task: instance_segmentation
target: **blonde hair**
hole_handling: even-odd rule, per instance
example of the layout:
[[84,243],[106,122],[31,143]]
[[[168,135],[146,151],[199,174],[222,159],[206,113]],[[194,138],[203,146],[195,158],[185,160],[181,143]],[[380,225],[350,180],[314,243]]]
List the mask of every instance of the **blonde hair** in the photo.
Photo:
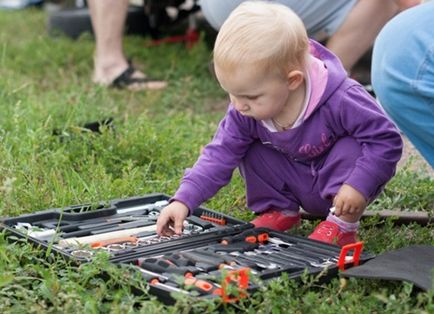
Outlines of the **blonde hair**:
[[224,71],[234,71],[239,64],[246,64],[253,65],[267,71],[277,70],[286,75],[288,71],[292,70],[297,67],[304,68],[308,49],[308,40],[307,33],[302,21],[294,12],[284,5],[261,1],[246,1],[238,6],[229,16],[222,26],[217,36],[214,48],[214,63]]

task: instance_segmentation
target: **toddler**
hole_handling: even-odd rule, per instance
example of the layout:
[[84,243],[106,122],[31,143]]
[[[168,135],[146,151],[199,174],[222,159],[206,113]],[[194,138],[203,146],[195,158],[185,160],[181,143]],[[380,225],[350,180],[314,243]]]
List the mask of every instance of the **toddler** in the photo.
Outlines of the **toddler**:
[[[230,181],[234,169],[238,166],[245,182],[248,207],[259,215],[251,222],[258,227],[267,227],[282,232],[300,223],[299,207],[311,213],[327,215],[327,219],[318,225],[308,238],[340,245],[355,242],[360,218],[368,203],[373,201],[393,175],[402,151],[402,141],[398,131],[362,86],[348,77],[340,61],[328,50],[313,40],[309,40],[302,22],[288,7],[271,2],[247,1],[236,8],[222,26],[215,42],[214,53],[215,72],[220,85],[230,96],[230,105],[211,142],[205,148],[193,168],[187,170],[176,193],[167,207],[163,209],[157,222],[157,233],[167,235],[182,232],[182,224],[185,217]],[[328,211],[333,205],[335,209],[334,215]]]

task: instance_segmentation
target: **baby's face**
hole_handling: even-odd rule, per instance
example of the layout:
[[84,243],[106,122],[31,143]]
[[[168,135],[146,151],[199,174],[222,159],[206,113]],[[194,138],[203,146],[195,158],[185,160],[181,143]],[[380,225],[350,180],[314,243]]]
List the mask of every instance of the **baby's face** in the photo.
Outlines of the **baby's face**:
[[217,65],[215,68],[216,75],[221,86],[229,95],[232,103],[236,110],[243,115],[259,120],[267,120],[277,116],[282,112],[283,108],[287,105],[291,91],[288,87],[288,81],[284,78],[276,73],[267,73],[251,66],[244,66],[231,73],[227,73],[223,71]]

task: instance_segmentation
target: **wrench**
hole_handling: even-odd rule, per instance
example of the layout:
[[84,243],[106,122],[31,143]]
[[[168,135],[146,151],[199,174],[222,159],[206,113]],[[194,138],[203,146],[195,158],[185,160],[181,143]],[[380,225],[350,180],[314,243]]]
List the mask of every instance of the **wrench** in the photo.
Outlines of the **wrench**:
[[264,257],[265,259],[277,264],[280,268],[285,267],[291,266],[300,268],[304,268],[308,266],[306,263],[297,261],[290,260],[289,261],[287,257],[280,257],[275,254],[272,253],[274,252],[256,251],[252,252],[245,252],[244,254],[248,255],[249,256],[254,256],[257,258],[262,258]]
[[266,260],[264,264],[264,260],[261,261],[260,259],[252,258],[243,254],[239,252],[231,252],[228,254],[237,257],[237,261],[239,259],[241,259],[241,264],[243,260],[246,260],[251,263],[253,262],[255,265],[263,269],[278,269],[279,267],[277,264],[271,263],[267,261]]
[[328,251],[328,250],[304,243],[292,243],[286,242],[277,237],[272,237],[274,238],[269,238],[268,242],[278,245],[279,247],[283,247],[281,245],[287,246],[288,247],[301,249],[302,248],[308,249],[310,252],[326,257],[337,261],[339,253],[338,252]]
[[307,249],[309,248],[303,249],[299,247],[295,246],[287,248],[284,248],[279,245],[275,244],[270,244],[261,246],[265,249],[274,250],[287,254],[289,254],[297,256],[302,257],[304,260],[309,259],[313,262],[321,263],[325,261],[329,261],[336,258],[331,256],[331,255],[319,253],[312,252]]

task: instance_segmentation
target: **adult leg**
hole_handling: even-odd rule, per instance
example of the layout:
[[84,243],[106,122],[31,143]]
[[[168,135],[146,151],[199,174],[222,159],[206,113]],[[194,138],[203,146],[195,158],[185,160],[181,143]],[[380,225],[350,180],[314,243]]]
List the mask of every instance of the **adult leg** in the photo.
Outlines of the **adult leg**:
[[374,45],[372,64],[372,83],[379,101],[385,110],[403,132],[421,153],[431,166],[434,167],[434,35],[432,31],[434,27],[434,2],[428,2],[401,13],[389,22],[380,33]]
[[359,0],[347,16],[343,23],[335,33],[330,38],[327,42],[327,47],[339,57],[343,64],[345,69],[350,72],[355,63],[359,60],[362,55],[367,52],[372,45],[378,33],[388,20],[392,18],[398,11],[398,7],[394,0],[385,0],[381,1],[375,0]]
[[[329,36],[334,33],[357,1],[358,0],[335,0],[331,1],[323,0],[276,0],[275,2],[279,3],[288,7],[296,13],[302,20],[308,32],[309,36],[313,37],[320,32]],[[202,11],[207,21],[217,30],[218,30],[232,11],[233,9],[246,0],[201,0],[200,3]]]
[[[104,85],[109,85],[129,67],[128,62],[124,54],[122,44],[124,29],[128,7],[128,0],[88,0],[92,24],[95,36],[96,44],[94,60],[94,67],[93,82]],[[130,89],[145,89],[143,88],[155,89],[164,88],[167,83],[159,81],[150,81],[152,82],[132,84]],[[131,78],[145,78],[144,74],[136,70],[131,74]]]
[[94,59],[94,82],[106,85],[110,84],[117,76],[127,69],[128,63],[124,55],[123,50],[122,41],[128,6],[128,0],[89,0],[88,2],[96,43]]

